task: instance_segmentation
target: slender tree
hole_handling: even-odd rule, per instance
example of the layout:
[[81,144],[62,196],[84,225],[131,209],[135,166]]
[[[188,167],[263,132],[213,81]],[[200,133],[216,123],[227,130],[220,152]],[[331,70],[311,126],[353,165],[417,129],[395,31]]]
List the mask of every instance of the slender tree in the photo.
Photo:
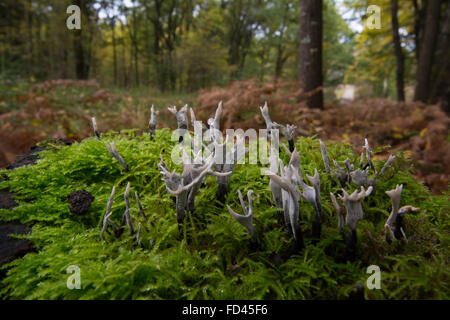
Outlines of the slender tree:
[[323,81],[322,68],[322,9],[323,5],[322,0],[300,0],[300,25],[299,66],[299,79],[302,87],[305,92],[310,93],[307,99],[307,103],[310,108],[316,108],[323,109],[323,94],[322,85]]
[[420,45],[420,50],[416,78],[416,86],[414,100],[426,102],[430,98],[429,87],[430,78],[432,70],[433,60],[439,28],[440,8],[441,0],[428,0],[424,34],[423,39]]
[[399,33],[399,26],[397,14],[398,12],[398,0],[391,0],[391,16],[393,36],[393,40],[397,64],[396,75],[397,99],[399,101],[405,101],[404,86],[404,57],[401,45],[401,41]]

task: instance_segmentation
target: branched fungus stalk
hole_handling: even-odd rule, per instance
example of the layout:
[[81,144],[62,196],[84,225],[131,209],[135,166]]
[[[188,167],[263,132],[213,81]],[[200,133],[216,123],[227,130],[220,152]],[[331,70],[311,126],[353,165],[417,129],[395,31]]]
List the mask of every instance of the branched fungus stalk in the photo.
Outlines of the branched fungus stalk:
[[344,235],[344,217],[341,211],[341,207],[340,207],[334,194],[330,192],[330,196],[332,201],[332,204],[334,208],[336,211],[338,218],[338,228],[339,232],[343,237]]
[[214,118],[209,118],[207,122],[209,126],[209,130],[207,136],[207,140],[208,144],[210,144],[220,139],[221,137],[220,128],[220,124],[222,113],[222,101],[220,101],[216,110]]
[[[227,142],[229,141],[229,137],[227,135],[225,142],[220,145],[215,139],[212,144],[214,147],[215,162],[213,166],[216,174],[216,179],[218,183],[218,189],[216,197],[219,202],[225,203],[225,197],[228,192],[228,186],[231,174],[234,170],[236,163],[238,163],[248,150],[244,145],[244,138],[240,136],[236,137],[236,142],[233,147],[229,150],[227,150]],[[231,173],[229,174],[223,174],[225,173]]]
[[300,223],[300,215],[299,202],[301,194],[298,189],[298,182],[301,180],[298,173],[299,169],[299,155],[295,149],[291,157],[290,163],[288,167],[284,167],[280,159],[280,171],[279,176],[276,172],[267,171],[266,173],[270,179],[280,186],[283,190],[282,194],[283,208],[286,221],[285,222],[288,227],[292,230],[295,242],[295,249],[298,251],[304,247],[303,236]]
[[[277,208],[281,208],[283,207],[282,194],[282,190],[280,186],[271,179],[270,180],[269,184],[272,194],[274,203]],[[278,157],[275,152],[271,152],[269,157],[270,167],[270,171],[275,174],[279,175],[279,166]]]
[[[310,204],[312,204],[315,211],[315,215],[312,226],[312,235],[316,240],[321,238],[321,228],[323,220],[322,212],[322,208],[320,194],[320,177],[316,168],[313,176],[306,175],[308,179],[313,186],[314,192],[314,202]],[[303,189],[303,184],[302,187]]]
[[[166,185],[166,190],[171,194],[176,196],[176,207],[177,219],[180,231],[181,231],[185,216],[186,210],[194,211],[195,194],[202,182],[206,174],[216,175],[220,174],[210,171],[214,163],[214,159],[212,154],[201,167],[195,167],[191,162],[183,161],[183,171],[181,176],[175,173],[175,170],[170,172],[164,162],[161,155],[161,160],[158,166],[163,176],[163,180]],[[189,201],[190,205],[188,207],[189,193],[192,192],[195,185],[194,193]],[[227,172],[222,175],[228,175],[232,172]]]
[[188,129],[187,105],[186,105],[178,111],[177,110],[176,105],[172,108],[169,107],[168,109],[171,113],[175,115],[177,122],[178,131],[180,136],[179,139],[179,143],[183,142],[184,136],[184,135]]
[[115,234],[117,234],[119,230],[117,226],[110,220],[112,213],[111,209],[112,209],[113,200],[115,192],[115,186],[113,186],[112,191],[108,200],[106,210],[102,220],[102,227],[100,235],[101,239],[104,240],[104,234],[107,230],[108,224],[109,226],[110,224],[113,229]]
[[105,144],[105,145],[110,154],[120,163],[123,169],[123,172],[128,172],[128,165],[117,151],[114,142],[111,142],[109,145],[106,141]]
[[361,187],[361,191],[358,193],[356,189],[350,196],[345,189],[342,189],[343,193],[343,196],[339,196],[342,200],[346,208],[346,223],[350,230],[349,236],[345,237],[346,245],[346,255],[348,259],[352,261],[356,258],[357,242],[357,235],[356,228],[358,223],[364,216],[364,214],[361,201],[370,195],[374,187],[370,186],[366,191],[364,187]]
[[133,235],[134,234],[134,230],[130,213],[129,195],[130,189],[130,182],[128,182],[124,194],[124,199],[126,208],[124,213],[124,217],[127,225],[131,234]]
[[237,214],[236,212],[232,210],[230,206],[227,205],[228,210],[232,217],[242,225],[244,226],[251,237],[251,242],[255,245],[258,241],[258,234],[256,229],[253,224],[253,202],[252,194],[254,194],[252,190],[249,190],[247,194],[248,202],[248,210],[245,204],[241,193],[238,189],[238,195],[240,202],[244,215]]
[[294,142],[294,137],[296,132],[297,126],[288,124],[286,126],[273,122],[272,125],[275,128],[279,129],[288,142],[290,152],[293,152],[295,147]]
[[322,140],[318,140],[320,141],[320,146],[321,150],[322,158],[324,164],[325,170],[327,174],[330,174],[330,167],[327,153],[325,145]]
[[406,234],[404,229],[403,218],[404,214],[410,211],[417,211],[420,209],[408,205],[401,208],[399,208],[400,204],[401,194],[403,189],[403,185],[397,185],[395,189],[387,191],[386,190],[386,194],[391,198],[392,206],[391,212],[384,226],[386,242],[391,243],[389,242],[404,239],[406,242],[407,240]]

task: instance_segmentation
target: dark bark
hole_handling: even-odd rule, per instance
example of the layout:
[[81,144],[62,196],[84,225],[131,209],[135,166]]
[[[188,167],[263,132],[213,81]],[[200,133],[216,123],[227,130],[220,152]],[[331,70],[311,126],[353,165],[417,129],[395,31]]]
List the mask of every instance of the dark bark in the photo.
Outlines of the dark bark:
[[414,100],[417,101],[427,102],[429,98],[429,85],[433,62],[433,58],[435,50],[439,24],[440,10],[440,0],[428,0],[424,34],[420,47],[420,52],[417,70],[416,81],[416,86]]
[[398,12],[398,0],[391,0],[391,16],[393,36],[393,40],[394,46],[397,65],[396,74],[397,101],[405,101],[404,88],[404,57],[401,45],[401,41],[399,33],[399,26],[397,14]]
[[82,30],[75,30],[74,33],[75,62],[76,74],[77,79],[86,79],[86,76],[84,72],[85,68],[85,61],[84,52],[82,44]]
[[415,19],[414,24],[414,31],[415,53],[417,62],[419,60],[420,52],[420,42],[422,37],[423,31],[423,27],[424,7],[426,6],[419,7],[419,5],[418,0],[413,0],[414,14]]
[[440,102],[443,110],[450,114],[450,59],[447,57],[450,57],[450,3],[447,3],[447,6],[440,34],[439,42],[437,53],[437,60],[439,64],[436,68],[434,78],[436,79],[434,85],[432,92],[432,103]]
[[25,13],[26,11],[27,29],[27,38],[28,54],[27,63],[28,75],[32,75],[34,70],[33,65],[33,55],[34,57],[33,50],[33,20],[32,5],[31,0],[28,0],[27,9],[26,7]]
[[74,4],[80,7],[82,21],[82,25],[81,29],[77,30],[73,30],[74,32],[74,43],[75,63],[75,67],[76,75],[77,79],[87,79],[89,72],[89,62],[88,64],[89,56],[88,58],[83,44],[84,40],[83,32],[86,28],[86,25],[83,25],[83,20],[86,24],[88,20],[89,10],[87,7],[87,1],[83,0],[75,0]]
[[346,260],[351,261],[355,261],[357,253],[357,231],[352,229],[350,229],[350,231],[348,235],[345,239],[346,247],[345,256]]
[[301,86],[305,92],[310,94],[307,98],[307,103],[310,108],[316,108],[323,109],[323,90],[321,89],[323,81],[322,70],[322,6],[323,8],[322,0],[300,0],[300,21],[299,72],[299,78]]

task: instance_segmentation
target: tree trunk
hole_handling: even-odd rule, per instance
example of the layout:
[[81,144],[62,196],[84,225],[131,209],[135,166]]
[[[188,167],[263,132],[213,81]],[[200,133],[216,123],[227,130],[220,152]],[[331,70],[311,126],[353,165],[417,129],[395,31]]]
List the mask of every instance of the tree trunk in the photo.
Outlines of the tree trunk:
[[397,64],[396,77],[397,97],[397,101],[405,101],[404,88],[404,81],[403,77],[404,73],[404,57],[401,45],[401,42],[399,32],[399,26],[397,14],[398,12],[398,0],[391,0],[391,14],[393,35],[393,39]]
[[132,42],[134,49],[134,57],[135,73],[135,77],[136,87],[139,87],[140,83],[139,84],[139,79],[138,52],[137,33],[136,9],[136,6],[134,1],[133,0],[133,4],[134,6],[132,11],[133,19],[133,25]]
[[420,52],[420,44],[421,36],[423,29],[423,9],[424,5],[423,4],[421,9],[419,6],[418,0],[413,0],[414,14],[414,32],[415,54],[417,62],[419,60]]
[[[82,32],[85,27],[82,22],[82,28],[80,29],[74,30],[74,37],[73,39],[74,43],[75,63],[76,75],[77,79],[87,79],[87,75],[86,70],[87,70],[85,53],[83,46],[83,34]],[[80,7],[81,14],[83,20],[83,15],[86,15],[87,11],[85,5],[85,1],[81,0],[74,0],[74,4]],[[84,21],[88,21],[87,16],[85,16]]]
[[420,47],[420,52],[417,70],[416,81],[416,86],[414,100],[417,101],[427,102],[429,95],[429,84],[433,61],[433,57],[435,50],[438,31],[440,12],[440,0],[428,0],[427,5],[427,10],[424,35]]
[[300,85],[306,93],[310,93],[307,99],[308,107],[323,109],[323,98],[322,81],[323,81],[322,70],[322,0],[300,0],[300,21],[299,74]]
[[29,0],[27,6],[26,10],[27,30],[27,35],[28,39],[27,44],[28,48],[27,49],[28,53],[27,66],[28,75],[32,75],[34,74],[33,61],[33,55],[34,57],[33,50],[33,22],[32,9],[32,5],[31,0]]
[[447,7],[440,34],[439,43],[436,55],[439,66],[435,71],[434,79],[436,79],[433,85],[431,98],[433,103],[440,102],[443,110],[450,114],[450,59],[447,57],[450,57],[450,3],[447,3]]
[[114,85],[117,86],[117,54],[116,45],[115,26],[115,21],[113,21],[112,23],[111,21],[112,36],[113,54],[113,69]]

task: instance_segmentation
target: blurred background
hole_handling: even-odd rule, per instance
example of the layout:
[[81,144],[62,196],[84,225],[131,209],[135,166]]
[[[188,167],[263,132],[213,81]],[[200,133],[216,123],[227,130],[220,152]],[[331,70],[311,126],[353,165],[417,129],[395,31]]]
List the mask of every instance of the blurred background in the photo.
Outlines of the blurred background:
[[[189,104],[195,108],[198,118],[204,120],[212,115],[220,99],[224,102],[224,128],[257,128],[265,126],[257,107],[268,101],[273,118],[276,122],[297,124],[299,135],[315,135],[324,139],[353,143],[360,152],[365,137],[369,138],[374,147],[390,145],[389,150],[402,150],[410,155],[418,177],[435,192],[448,189],[450,154],[449,124],[450,68],[449,64],[450,8],[448,1],[438,0],[171,0],[0,0],[0,167],[5,167],[41,140],[50,138],[76,141],[92,135],[90,120],[95,115],[101,131],[137,128],[146,131],[150,104],[161,110],[159,127],[176,126],[175,118],[165,111],[168,106]],[[80,7],[81,29],[69,30],[66,23],[71,14],[66,12],[70,4]],[[387,157],[387,152],[380,152],[379,157]]]

